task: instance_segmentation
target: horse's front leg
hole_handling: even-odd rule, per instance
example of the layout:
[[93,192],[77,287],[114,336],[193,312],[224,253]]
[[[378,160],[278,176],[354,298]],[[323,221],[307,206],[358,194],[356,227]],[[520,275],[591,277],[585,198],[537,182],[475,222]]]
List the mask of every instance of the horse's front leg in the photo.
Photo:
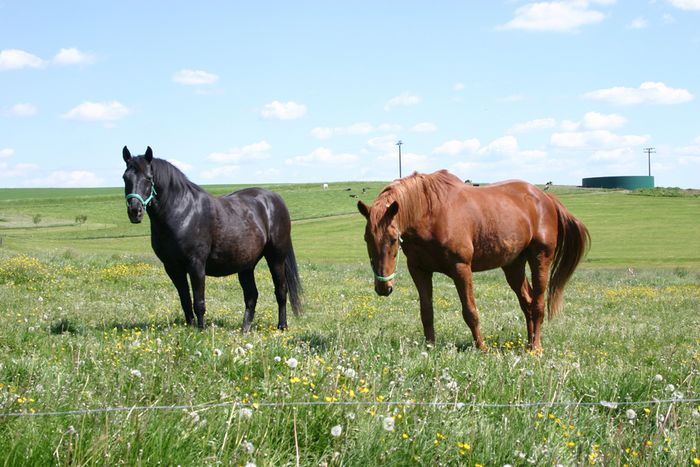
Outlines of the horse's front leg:
[[424,334],[427,344],[435,344],[434,320],[433,299],[433,288],[432,279],[433,273],[423,270],[411,265],[409,261],[408,267],[409,271],[418,291],[420,304],[420,309],[421,319],[424,331]]
[[474,339],[476,347],[483,351],[488,350],[480,332],[478,311],[474,299],[472,284],[472,274],[471,265],[463,263],[458,263],[455,267],[452,277],[456,286],[462,306],[462,312],[463,318],[469,327]]
[[177,289],[180,300],[181,306],[184,312],[187,325],[192,325],[194,318],[192,307],[192,301],[188,284],[186,271],[180,268],[165,265],[166,272]]
[[205,306],[205,276],[204,267],[199,268],[195,268],[189,272],[190,280],[192,288],[194,305],[194,311],[197,318],[197,324],[198,328],[203,329],[205,328],[204,316],[206,307]]

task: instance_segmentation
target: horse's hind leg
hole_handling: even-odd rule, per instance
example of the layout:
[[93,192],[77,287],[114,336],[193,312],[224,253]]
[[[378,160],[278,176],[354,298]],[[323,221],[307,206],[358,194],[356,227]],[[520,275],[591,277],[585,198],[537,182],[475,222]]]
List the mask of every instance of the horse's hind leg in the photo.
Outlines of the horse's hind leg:
[[278,324],[277,328],[281,330],[287,329],[286,311],[287,295],[288,290],[286,276],[284,255],[282,259],[276,258],[270,258],[267,260],[269,269],[274,283],[275,295],[278,307]]
[[534,325],[531,314],[532,298],[532,291],[527,279],[525,272],[526,259],[525,256],[521,256],[512,263],[502,267],[506,277],[507,282],[518,298],[519,304],[525,316],[528,335],[528,348],[532,349],[534,342]]
[[254,318],[258,296],[258,292],[255,281],[254,274],[254,270],[241,271],[238,274],[239,281],[243,290],[245,306],[244,321],[243,319],[242,331],[247,333],[250,329]]
[[458,263],[452,276],[460,297],[462,308],[462,312],[463,318],[469,327],[473,336],[477,348],[486,352],[487,348],[480,332],[479,321],[479,314],[474,299],[472,287],[472,272],[470,264]]
[[531,270],[532,282],[532,289],[531,293],[532,301],[530,308],[531,317],[533,328],[532,350],[537,351],[541,351],[541,326],[544,318],[545,300],[545,293],[548,285],[550,268],[553,260],[553,249],[544,247],[530,253],[528,257],[528,262]]
[[177,289],[180,300],[181,306],[184,312],[187,325],[192,325],[194,318],[192,307],[192,304],[186,271],[175,268],[165,266],[166,272]]

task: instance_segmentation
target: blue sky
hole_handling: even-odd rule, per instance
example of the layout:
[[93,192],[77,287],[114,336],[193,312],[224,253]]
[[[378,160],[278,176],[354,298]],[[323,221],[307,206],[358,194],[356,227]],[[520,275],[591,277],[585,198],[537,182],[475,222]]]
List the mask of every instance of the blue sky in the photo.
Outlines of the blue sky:
[[391,180],[398,176],[397,140],[403,140],[403,173],[448,169],[462,178],[488,182],[515,177],[537,183],[580,184],[582,176],[647,175],[647,160],[642,148],[653,147],[652,170],[658,186],[700,187],[700,0],[440,1],[280,1],[120,2],[0,0],[0,187],[121,186],[123,145],[140,155],[149,144],[156,156],[173,161],[196,183],[329,182],[347,180]]

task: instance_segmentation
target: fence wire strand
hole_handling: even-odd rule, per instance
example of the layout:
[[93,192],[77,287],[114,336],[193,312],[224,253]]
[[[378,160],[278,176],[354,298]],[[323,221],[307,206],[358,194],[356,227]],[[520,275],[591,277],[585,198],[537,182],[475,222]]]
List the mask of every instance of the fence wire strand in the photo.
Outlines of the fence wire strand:
[[224,407],[271,408],[299,407],[334,406],[395,406],[440,408],[449,407],[458,409],[469,408],[521,408],[544,407],[588,407],[599,406],[610,409],[614,409],[626,406],[699,403],[700,398],[694,399],[673,399],[638,401],[571,401],[549,402],[542,401],[514,403],[441,402],[409,401],[331,401],[263,402],[243,403],[238,401],[187,405],[153,405],[147,406],[113,407],[59,411],[37,412],[17,412],[1,413],[0,418],[7,418],[81,415],[117,412],[140,411],[155,411],[178,410],[197,411]]

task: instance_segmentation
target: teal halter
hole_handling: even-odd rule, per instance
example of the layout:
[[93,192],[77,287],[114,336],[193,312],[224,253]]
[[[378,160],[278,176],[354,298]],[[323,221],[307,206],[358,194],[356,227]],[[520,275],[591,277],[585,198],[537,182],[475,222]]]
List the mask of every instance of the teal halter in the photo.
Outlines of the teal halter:
[[144,208],[147,208],[148,206],[153,200],[157,194],[153,180],[154,179],[150,179],[151,185],[151,193],[149,197],[145,200],[137,193],[133,193],[126,195],[127,205],[129,199],[134,198],[140,201]]
[[390,281],[396,277],[400,255],[401,248],[400,244],[404,241],[402,240],[400,233],[398,238],[399,242],[399,248],[397,252],[396,261],[396,266],[395,271],[391,274],[387,276],[381,276],[375,273],[375,279],[380,282],[384,282],[385,283]]

